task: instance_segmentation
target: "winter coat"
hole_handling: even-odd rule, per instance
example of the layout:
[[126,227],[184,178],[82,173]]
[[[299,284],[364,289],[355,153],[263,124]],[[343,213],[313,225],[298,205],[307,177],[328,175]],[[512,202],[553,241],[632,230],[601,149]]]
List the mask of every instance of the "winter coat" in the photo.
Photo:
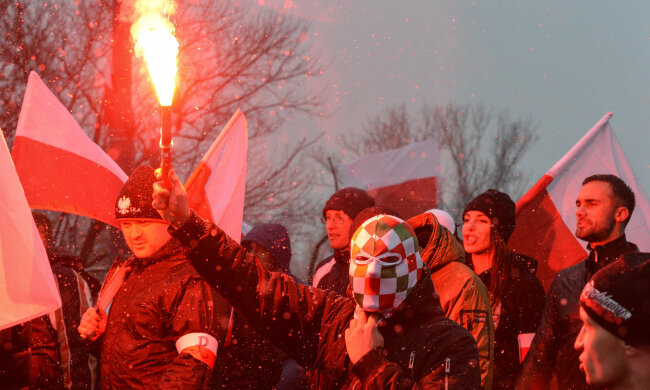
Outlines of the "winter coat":
[[335,250],[335,253],[322,261],[318,264],[315,271],[312,285],[319,288],[336,292],[341,295],[347,296],[347,290],[350,281],[349,276],[349,267],[350,251],[348,246],[344,249],[340,250]]
[[47,252],[53,274],[56,278],[59,292],[61,296],[62,307],[56,310],[53,317],[54,321],[54,327],[56,331],[64,383],[73,389],[91,389],[93,379],[97,374],[96,358],[91,357],[85,342],[81,338],[77,330],[82,314],[92,305],[93,297],[90,286],[99,287],[99,282],[93,277],[82,270],[80,259],[59,248],[48,246]]
[[355,303],[350,299],[333,292],[299,284],[290,276],[280,273],[269,273],[259,261],[216,226],[209,226],[192,213],[191,219],[172,235],[193,248],[188,255],[197,270],[246,317],[249,323],[312,373],[312,388],[323,389],[384,388],[406,388],[419,387],[439,389],[477,389],[481,385],[476,343],[466,330],[445,317],[429,278],[425,276],[405,300],[405,308],[394,313],[379,328],[385,340],[385,347],[373,349],[353,365],[347,356],[344,333],[354,315]]
[[23,323],[0,331],[0,389],[23,389],[28,388],[33,389],[56,390],[63,389],[63,382],[60,369],[56,338],[54,330],[47,315]]
[[588,389],[584,375],[579,369],[579,352],[574,349],[574,343],[583,324],[579,316],[579,298],[583,288],[589,280],[598,270],[611,263],[625,253],[638,252],[637,246],[627,241],[624,234],[622,236],[601,246],[592,249],[588,246],[589,256],[580,262],[559,272],[553,280],[547,294],[546,303],[542,318],[523,365],[522,371],[517,385],[517,389],[548,389],[554,374],[556,375],[559,389]]
[[277,348],[258,332],[248,325],[236,309],[233,313],[233,327],[231,337],[227,346],[219,340],[220,344],[210,386],[211,389],[272,389],[279,382],[282,372],[284,357],[284,353]]
[[[534,333],[539,323],[545,304],[545,297],[543,287],[535,275],[537,264],[536,260],[520,254],[514,254],[511,272],[507,281],[505,290],[497,300],[492,299],[492,312],[495,319],[494,374],[494,389],[510,389],[514,387],[521,368],[519,349],[518,334]],[[479,275],[486,287],[497,270],[490,268]]]
[[465,327],[473,336],[477,342],[481,369],[481,380],[483,388],[492,389],[494,338],[494,327],[489,296],[487,289],[479,277],[468,267],[464,264],[465,254],[462,246],[447,229],[443,227],[431,213],[424,213],[411,218],[406,222],[415,230],[420,247],[422,260],[430,267],[431,277],[436,291],[440,297],[440,302],[447,317]]
[[103,338],[101,352],[101,384],[103,389],[161,388],[168,389],[180,388],[195,389],[207,387],[212,368],[187,353],[178,354],[175,344],[180,337],[189,333],[207,333],[217,338],[217,324],[213,299],[215,292],[193,268],[176,240],[172,239],[150,258],[131,258],[131,271],[113,300],[109,309],[107,326]]

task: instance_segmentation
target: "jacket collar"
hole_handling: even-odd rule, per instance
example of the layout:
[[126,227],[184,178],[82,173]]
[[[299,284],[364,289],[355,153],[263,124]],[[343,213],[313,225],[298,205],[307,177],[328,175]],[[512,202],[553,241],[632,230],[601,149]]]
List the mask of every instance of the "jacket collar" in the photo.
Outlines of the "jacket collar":
[[610,264],[620,257],[623,253],[633,252],[638,250],[635,244],[627,242],[625,234],[624,234],[619,237],[602,245],[599,245],[592,248],[590,243],[586,247],[590,255],[586,260],[586,267],[592,274],[609,264]]
[[176,239],[172,237],[168,242],[155,253],[151,256],[144,258],[138,258],[132,255],[131,261],[131,265],[134,270],[145,268],[151,264],[166,260],[175,256],[182,253],[184,249],[183,248],[181,243]]
[[347,265],[349,264],[350,256],[350,248],[349,246],[343,249],[339,249],[335,250],[334,254],[334,258],[336,262],[341,264],[343,265]]
[[400,336],[403,332],[407,332],[409,327],[417,323],[424,322],[433,317],[444,316],[438,293],[436,292],[431,279],[429,270],[425,265],[425,270],[416,286],[411,292],[404,302],[402,307],[398,308],[392,315],[385,320],[385,334],[391,333]]

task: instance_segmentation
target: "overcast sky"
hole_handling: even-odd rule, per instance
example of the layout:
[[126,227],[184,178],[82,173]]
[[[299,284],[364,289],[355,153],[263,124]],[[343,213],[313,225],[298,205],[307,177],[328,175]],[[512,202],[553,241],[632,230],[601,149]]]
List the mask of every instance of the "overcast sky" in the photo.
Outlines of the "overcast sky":
[[360,129],[367,120],[388,106],[404,103],[415,111],[425,101],[438,103],[457,102],[477,102],[496,109],[509,108],[513,116],[531,118],[539,127],[539,140],[524,161],[533,182],[543,174],[608,111],[614,112],[611,124],[647,194],[650,186],[650,0],[615,2],[607,1],[432,1],[354,0],[335,2],[320,1],[258,0],[260,6],[286,10],[313,23],[314,53],[332,61],[319,82],[327,86],[337,113],[332,118],[307,125],[331,135]]

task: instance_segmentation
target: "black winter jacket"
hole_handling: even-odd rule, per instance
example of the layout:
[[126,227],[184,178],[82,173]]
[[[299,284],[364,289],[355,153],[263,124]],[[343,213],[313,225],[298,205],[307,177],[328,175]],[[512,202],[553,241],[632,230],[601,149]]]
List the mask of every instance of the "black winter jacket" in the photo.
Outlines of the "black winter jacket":
[[91,305],[99,290],[100,283],[83,269],[80,259],[59,247],[47,246],[47,252],[53,274],[56,278],[58,287],[62,302],[62,307],[56,311],[54,317],[59,351],[63,373],[63,382],[73,389],[91,389],[96,385],[91,382],[97,375],[96,365],[91,367],[91,363],[97,359],[91,357],[86,344],[81,338],[77,329],[83,314]]
[[[545,296],[543,287],[534,274],[538,263],[535,259],[520,254],[514,253],[512,266],[506,289],[499,298],[500,303],[498,323],[495,319],[494,372],[494,389],[510,389],[514,387],[521,368],[519,353],[518,335],[524,333],[534,333],[540,321],[545,304]],[[490,280],[494,276],[495,268],[490,268],[479,276],[488,287]],[[495,303],[492,301],[492,310],[495,311]]]
[[347,289],[349,285],[349,266],[350,252],[349,247],[342,250],[336,250],[334,254],[326,258],[317,265],[313,280],[313,286],[319,288],[336,292],[342,295],[347,295]]
[[59,359],[55,332],[47,315],[26,322],[0,331],[0,388],[7,390],[29,389],[60,390],[64,389],[59,363]]
[[583,288],[595,272],[614,261],[623,254],[633,252],[639,252],[637,246],[627,241],[624,235],[592,250],[588,245],[589,256],[581,262],[559,272],[553,280],[547,294],[546,303],[542,318],[525,360],[517,386],[520,390],[537,389],[548,389],[555,373],[557,377],[559,389],[588,389],[584,375],[579,369],[579,352],[574,349],[574,343],[582,326],[582,322],[579,317],[579,298]]
[[182,336],[189,333],[207,333],[216,338],[217,325],[213,301],[215,292],[195,270],[185,256],[178,241],[172,239],[150,258],[133,258],[131,271],[113,300],[109,310],[107,326],[103,338],[101,353],[101,384],[103,389],[131,389],[135,388],[194,389],[207,387],[211,372],[210,367],[187,353],[179,354],[174,343]]
[[279,273],[269,273],[259,261],[217,227],[207,225],[193,213],[191,219],[173,235],[185,244],[192,247],[189,257],[198,271],[247,318],[250,324],[312,373],[312,388],[323,389],[384,388],[409,388],[458,389],[477,389],[481,386],[476,344],[471,335],[463,328],[445,317],[434,291],[430,278],[426,274],[404,303],[406,307],[390,316],[379,329],[385,340],[385,347],[372,350],[353,365],[347,356],[344,333],[354,315],[355,303],[350,299],[331,292],[299,284],[290,276]]

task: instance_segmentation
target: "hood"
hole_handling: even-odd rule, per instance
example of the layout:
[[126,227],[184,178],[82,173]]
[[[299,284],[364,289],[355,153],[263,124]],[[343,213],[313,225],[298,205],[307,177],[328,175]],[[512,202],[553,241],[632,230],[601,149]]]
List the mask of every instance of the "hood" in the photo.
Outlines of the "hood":
[[427,212],[427,213],[417,215],[409,219],[407,222],[414,230],[418,238],[418,243],[421,250],[421,256],[424,263],[434,272],[445,265],[454,261],[464,263],[465,259],[464,249],[461,243],[445,228],[444,228],[432,214]]

